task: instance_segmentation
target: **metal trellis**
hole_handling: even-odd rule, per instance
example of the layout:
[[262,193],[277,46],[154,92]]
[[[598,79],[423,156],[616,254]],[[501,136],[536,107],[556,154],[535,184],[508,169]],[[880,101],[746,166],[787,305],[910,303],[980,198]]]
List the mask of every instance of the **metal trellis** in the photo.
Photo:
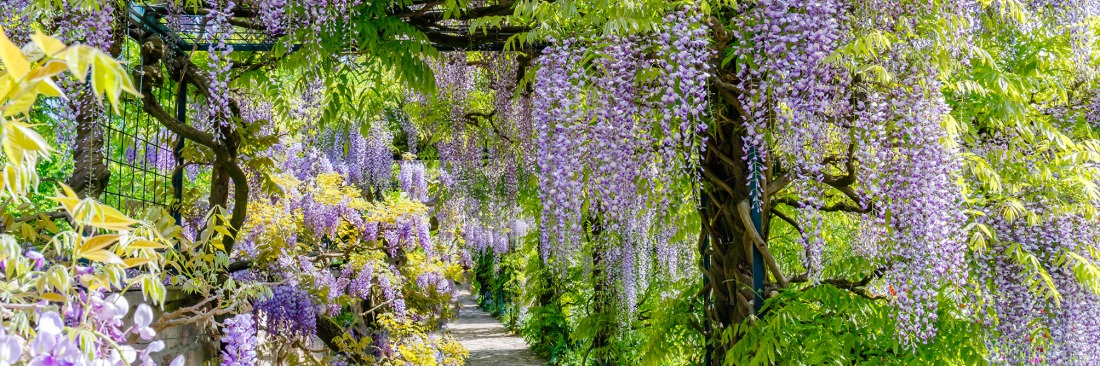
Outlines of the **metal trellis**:
[[[142,110],[141,102],[136,100],[126,100],[119,104],[119,111],[109,111],[105,117],[97,120],[103,135],[103,152],[106,165],[110,174],[110,179],[100,198],[103,202],[131,214],[138,214],[154,206],[167,208],[177,199],[170,189],[170,175],[177,163],[173,155],[172,144],[178,138]],[[172,85],[152,85],[151,90],[155,98],[166,103],[173,103],[175,98]],[[129,38],[123,46],[123,58],[136,59],[138,44]],[[134,81],[138,87],[151,82],[138,72]]]

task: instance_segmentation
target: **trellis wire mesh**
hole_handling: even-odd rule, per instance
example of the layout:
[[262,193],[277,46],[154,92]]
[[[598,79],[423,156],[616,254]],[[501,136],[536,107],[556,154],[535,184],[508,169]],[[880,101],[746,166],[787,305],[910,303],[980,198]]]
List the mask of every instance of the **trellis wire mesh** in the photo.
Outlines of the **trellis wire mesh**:
[[[105,162],[111,174],[110,180],[100,200],[131,214],[140,213],[155,205],[167,209],[174,202],[171,184],[171,176],[176,164],[173,149],[177,136],[161,126],[153,117],[143,111],[140,101],[131,98],[121,102],[119,112],[109,112],[106,118],[100,119],[100,126],[103,133]],[[150,85],[153,96],[165,106],[174,106],[176,98],[175,82],[165,81],[158,85]],[[128,62],[138,60],[137,50],[141,47],[134,41],[128,38],[123,48],[123,55]],[[143,90],[144,84],[154,82],[140,73],[134,73],[134,81],[139,90]]]

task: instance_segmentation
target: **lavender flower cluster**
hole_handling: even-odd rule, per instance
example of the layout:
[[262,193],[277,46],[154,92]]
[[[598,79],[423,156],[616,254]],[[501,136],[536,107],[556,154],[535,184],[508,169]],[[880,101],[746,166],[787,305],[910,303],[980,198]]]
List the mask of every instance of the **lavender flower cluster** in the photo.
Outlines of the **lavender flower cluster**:
[[400,165],[401,169],[398,178],[402,190],[409,194],[410,199],[418,201],[425,202],[429,199],[425,169],[423,162],[417,161],[402,161]]
[[[713,55],[702,13],[694,11],[681,11],[669,15],[653,36],[645,37],[608,36],[600,39],[554,39],[539,58],[532,102],[532,118],[538,143],[535,160],[538,170],[539,197],[543,203],[540,232],[540,253],[544,260],[567,261],[579,252],[585,228],[582,217],[598,217],[601,232],[614,233],[598,239],[608,255],[605,280],[624,286],[614,286],[628,313],[632,311],[639,288],[645,285],[646,270],[652,266],[646,253],[657,251],[669,254],[666,213],[674,210],[673,204],[682,200],[665,183],[681,179],[688,171],[689,157],[697,155],[703,142],[699,134],[706,129],[708,62]],[[502,246],[498,237],[475,225],[467,225],[465,235],[474,248],[487,245]],[[662,73],[652,84],[638,78],[639,70],[654,70]],[[591,70],[584,69],[582,60],[590,54],[596,54]]]
[[211,81],[210,85],[209,102],[206,106],[211,127],[216,137],[223,138],[220,130],[229,126],[229,120],[232,115],[230,109],[229,72],[232,68],[233,63],[230,55],[233,51],[233,47],[227,43],[234,30],[229,20],[236,4],[233,0],[227,1],[223,7],[218,0],[207,0],[207,5],[211,10],[207,20],[208,24],[207,29],[209,40],[208,54],[211,67],[208,73]]
[[274,287],[272,297],[255,302],[254,307],[258,319],[262,321],[267,332],[275,332],[290,337],[297,337],[309,339],[316,334],[316,306],[308,293],[296,286],[287,284]]
[[[936,70],[914,65],[930,65],[924,43],[912,41],[898,43],[879,62],[890,74],[899,76],[896,85],[870,91],[866,85],[854,85],[856,78],[847,69],[826,59],[849,41],[854,27],[869,26],[848,21],[848,3],[837,1],[801,3],[778,0],[768,0],[743,5],[745,12],[735,22],[744,42],[739,42],[733,51],[746,67],[738,68],[736,89],[740,91],[745,114],[740,116],[747,133],[745,140],[746,157],[751,149],[789,169],[790,190],[807,202],[796,219],[801,221],[806,249],[804,264],[814,282],[821,278],[824,243],[821,212],[828,187],[827,173],[855,165],[861,186],[849,195],[865,213],[859,248],[875,260],[894,264],[884,279],[894,297],[900,341],[909,346],[930,341],[936,335],[937,296],[944,287],[966,281],[966,246],[960,234],[966,221],[962,193],[956,183],[961,170],[958,152],[940,124],[949,113]],[[848,150],[848,146],[859,146],[852,156],[827,156],[831,152]],[[764,168],[750,164],[753,176],[760,178]],[[865,98],[850,98],[860,87]],[[894,20],[879,19],[872,23],[882,26]]]
[[[130,365],[136,362],[144,366],[156,366],[151,354],[164,350],[164,342],[157,339],[139,350],[128,344],[128,338],[132,336],[148,341],[155,337],[156,333],[150,326],[153,320],[152,308],[145,304],[140,304],[133,314],[133,323],[127,327],[122,320],[129,313],[130,305],[124,298],[116,293],[104,299],[102,291],[81,292],[81,300],[68,303],[64,310],[64,316],[52,310],[39,314],[33,338],[29,342],[17,334],[7,334],[4,326],[0,328],[0,364],[22,364],[36,366],[68,365],[81,366],[104,365],[119,366]],[[72,327],[90,327],[104,338],[92,338],[91,342],[82,341]],[[176,356],[169,366],[181,366],[184,361],[183,356]]]
[[255,365],[257,361],[256,344],[256,329],[252,314],[244,313],[246,314],[239,314],[225,321],[224,326],[222,330],[224,334],[221,340],[224,344],[224,349],[222,355],[221,365],[226,366],[251,366]]

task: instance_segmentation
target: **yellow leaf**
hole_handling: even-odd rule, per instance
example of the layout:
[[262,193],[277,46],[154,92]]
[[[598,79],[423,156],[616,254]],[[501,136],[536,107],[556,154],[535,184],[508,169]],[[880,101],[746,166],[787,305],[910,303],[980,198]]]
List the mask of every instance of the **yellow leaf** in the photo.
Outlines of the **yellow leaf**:
[[232,236],[228,229],[226,227],[222,226],[214,226],[215,230],[223,235],[228,236]]
[[30,69],[30,63],[25,56],[19,47],[12,43],[4,32],[0,27],[0,60],[11,75],[16,80],[22,79]]
[[70,73],[77,78],[79,82],[83,83],[85,81],[90,65],[90,52],[95,51],[84,47],[70,47],[64,54]]
[[103,249],[118,241],[120,235],[114,234],[107,234],[103,235],[100,235],[87,239],[81,247],[79,251],[83,253]]
[[62,188],[64,193],[67,198],[75,199],[79,200],[79,196],[73,191],[71,187],[64,183],[58,183]]
[[16,94],[13,98],[9,100],[7,104],[3,106],[3,117],[15,116],[20,115],[27,114],[37,98],[38,94],[33,92],[25,92],[20,94]]
[[18,91],[18,87],[6,72],[0,71],[0,100],[6,100],[11,98],[13,94]]
[[128,244],[126,248],[143,249],[160,249],[167,248],[167,246],[163,244],[148,240],[140,239],[135,241]]
[[94,57],[92,69],[93,75],[92,84],[93,90],[96,95],[97,100],[101,100],[101,95],[106,94],[108,100],[114,109],[118,111],[118,100],[124,86],[120,79],[126,78],[124,71],[117,62],[102,52],[97,52]]
[[58,302],[63,303],[67,301],[66,297],[60,294],[52,292],[46,292],[48,293],[43,293],[40,297],[45,300],[53,302]]
[[153,261],[148,258],[129,258],[123,260],[126,268],[131,268],[151,262]]
[[40,31],[36,31],[31,37],[37,46],[49,57],[51,57],[61,52],[66,46],[58,39],[44,34]]
[[55,60],[50,60],[44,64],[31,70],[26,77],[26,82],[34,82],[48,79],[66,70],[67,66],[63,61]]
[[37,152],[43,155],[52,150],[48,142],[39,134],[29,126],[25,124],[17,122],[9,122],[7,125],[11,127],[7,139],[16,144],[23,150]]
[[48,199],[58,202],[68,213],[73,214],[77,205],[82,201],[80,199],[64,197],[52,197]]
[[10,163],[5,165],[3,169],[0,173],[3,177],[4,185],[5,190],[12,196],[18,196],[22,191],[22,186],[19,171]]
[[104,263],[113,264],[125,264],[120,257],[119,257],[112,252],[102,249],[93,251],[86,252],[81,254],[81,257],[87,259]]
[[41,81],[38,85],[36,91],[40,94],[52,97],[60,97],[64,95],[62,91],[51,79],[47,78]]
[[130,230],[132,225],[136,224],[137,222],[114,208],[106,205],[98,204],[97,202],[98,209],[100,213],[91,224],[96,227],[111,230]]

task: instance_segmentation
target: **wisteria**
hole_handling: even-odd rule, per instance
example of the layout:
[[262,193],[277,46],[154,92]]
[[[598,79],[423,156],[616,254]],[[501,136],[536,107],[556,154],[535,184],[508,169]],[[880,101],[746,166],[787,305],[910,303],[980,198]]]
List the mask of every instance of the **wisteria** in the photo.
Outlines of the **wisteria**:
[[393,139],[393,135],[380,121],[372,124],[366,139],[365,148],[363,155],[365,165],[360,168],[364,173],[364,184],[375,189],[381,189],[392,180],[394,162],[392,153],[390,149]]
[[252,315],[247,313],[237,315],[227,320],[223,329],[224,334],[222,341],[225,345],[222,354],[221,366],[248,366],[255,365],[257,361],[256,344],[256,330]]
[[285,33],[288,26],[286,16],[286,12],[287,0],[256,0],[255,4],[259,9],[259,13],[263,24],[269,37],[278,37]]
[[[698,133],[705,130],[707,70],[711,52],[707,45],[707,31],[700,14],[681,12],[667,16],[661,30],[652,39],[611,37],[596,48],[595,42],[581,39],[557,40],[540,56],[532,107],[538,142],[536,160],[539,170],[539,194],[543,204],[540,245],[544,260],[566,260],[578,252],[584,231],[616,233],[619,243],[606,243],[608,254],[603,270],[609,283],[621,282],[620,296],[629,313],[633,311],[638,289],[646,286],[646,273],[652,264],[645,253],[653,252],[655,247],[667,248],[668,243],[655,241],[666,219],[665,214],[673,208],[668,186],[663,183],[689,172],[686,168],[701,144]],[[637,71],[657,67],[663,72],[657,92],[650,90],[637,79]],[[587,52],[599,55],[590,71],[583,68],[581,60]],[[649,50],[655,50],[658,60],[654,61],[646,57]],[[592,196],[587,210],[584,196]],[[664,136],[650,141],[645,136]]]
[[209,47],[207,49],[212,67],[208,74],[211,81],[210,85],[209,102],[206,107],[213,130],[216,136],[221,136],[221,128],[229,127],[232,114],[230,109],[229,80],[229,73],[233,66],[230,56],[234,47],[226,42],[234,31],[229,19],[237,3],[231,0],[226,2],[223,7],[217,0],[207,0],[207,5],[213,9],[208,17],[209,26],[208,35]]
[[272,297],[255,302],[256,316],[267,332],[282,334],[289,337],[299,337],[307,339],[313,336],[316,332],[316,325],[315,304],[308,293],[294,285],[281,285],[272,289]]
[[398,177],[402,190],[408,193],[411,199],[422,201],[428,201],[429,197],[424,165],[421,161],[402,161],[400,164],[400,172]]
[[[0,87],[0,189],[0,299],[0,365],[170,365],[203,364],[463,365],[470,354],[461,342],[484,334],[448,323],[471,316],[473,301],[553,364],[738,364],[875,363],[1100,365],[1100,166],[1097,1],[872,0],[667,2],[260,0],[130,2],[0,1]],[[177,333],[198,341],[181,346]]]
[[[997,317],[996,327],[991,330],[990,346],[997,350],[991,359],[998,364],[1052,364],[1085,365],[1096,363],[1100,357],[1095,348],[1100,329],[1097,317],[1100,312],[1100,298],[1084,284],[1072,268],[1084,264],[1069,258],[1067,253],[1081,253],[1079,258],[1089,261],[1097,260],[1088,253],[1094,253],[1100,234],[1093,225],[1079,217],[1061,215],[1052,217],[1041,225],[1030,225],[1017,221],[996,220],[988,223],[1005,236],[1001,239],[1007,247],[1002,253],[985,252],[978,257],[976,274],[984,281],[990,281],[996,290],[987,297],[990,314]],[[1050,268],[1053,290],[1060,294],[1060,302],[1033,291],[1030,284],[1035,283],[1029,277],[1034,269],[1014,258],[1016,250],[1032,253],[1046,263],[1055,264]]]

